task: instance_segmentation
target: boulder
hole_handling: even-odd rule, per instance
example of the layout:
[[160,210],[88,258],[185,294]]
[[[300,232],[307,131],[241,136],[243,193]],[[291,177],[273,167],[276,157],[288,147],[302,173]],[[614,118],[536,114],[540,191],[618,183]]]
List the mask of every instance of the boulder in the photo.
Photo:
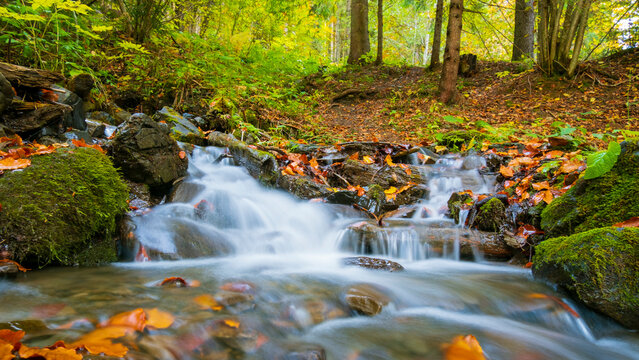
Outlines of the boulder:
[[12,87],[8,80],[4,76],[1,72],[0,75],[0,116],[11,104],[14,96],[14,92]]
[[112,144],[111,152],[116,166],[120,167],[127,178],[132,181],[149,185],[152,190],[164,191],[176,180],[186,175],[188,164],[188,157],[180,154],[181,150],[176,141],[169,136],[169,129],[165,125],[156,123],[144,114],[135,114],[127,122],[120,126]]
[[579,179],[571,189],[562,196],[556,199],[543,210],[541,217],[541,226],[548,237],[566,236],[575,233],[612,225],[639,215],[639,203],[636,192],[639,187],[639,143],[625,142],[621,144],[622,150],[617,162],[611,171],[598,178],[589,180]]
[[67,88],[72,92],[76,94],[81,98],[85,100],[89,97],[90,93],[93,88],[95,84],[93,77],[89,74],[84,73],[74,76],[68,80],[67,84]]
[[327,186],[318,183],[308,176],[293,176],[283,175],[278,177],[277,184],[278,187],[288,192],[301,199],[307,200],[317,198],[322,198],[332,194],[327,188]]
[[115,104],[110,104],[108,108],[108,113],[114,120],[114,125],[119,125],[127,121],[132,115],[131,113],[123,109]]
[[244,143],[236,139],[233,135],[217,132],[213,132],[207,136],[208,145],[228,148],[229,152],[233,157],[235,164],[246,168],[250,175],[258,180],[265,185],[272,186],[276,185],[280,176],[279,166],[274,155],[268,152],[255,149]]
[[115,242],[113,238],[116,228],[116,218],[127,210],[128,189],[119,176],[108,157],[94,149],[86,148],[71,149],[60,149],[51,154],[32,157],[32,165],[21,171],[6,172],[0,179],[0,201],[2,208],[0,215],[0,237],[8,246],[14,260],[28,267],[41,267],[49,264],[66,265],[94,265],[117,260]]
[[348,289],[345,296],[345,301],[351,309],[362,315],[373,316],[378,314],[384,309],[382,308],[390,303],[390,298],[383,293],[378,287],[370,284],[357,284]]
[[480,205],[477,213],[471,226],[476,226],[479,230],[493,232],[499,232],[501,228],[507,223],[506,212],[506,207],[502,201],[495,197],[494,197]]
[[206,145],[203,141],[202,134],[196,125],[173,109],[169,107],[164,107],[153,116],[153,119],[158,122],[165,122],[170,128],[172,136],[179,141],[192,142],[196,139],[201,139],[196,145]]
[[639,228],[609,228],[591,230],[566,237],[559,237],[544,241],[536,247],[536,252],[533,262],[533,273],[535,277],[551,281],[567,291],[588,306],[611,317],[627,327],[637,330],[639,326]]
[[[469,210],[473,204],[473,199],[471,195],[467,193],[463,192],[456,192],[452,194],[447,203],[450,216],[455,222],[459,224],[460,220],[460,212],[463,210]],[[460,225],[465,225],[464,223]]]

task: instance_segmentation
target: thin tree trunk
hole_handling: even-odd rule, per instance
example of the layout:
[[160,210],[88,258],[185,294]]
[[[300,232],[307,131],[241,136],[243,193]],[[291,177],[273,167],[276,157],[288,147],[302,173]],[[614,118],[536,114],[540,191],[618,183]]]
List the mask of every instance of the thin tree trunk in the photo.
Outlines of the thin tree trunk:
[[534,49],[534,29],[535,23],[534,0],[516,0],[515,13],[514,38],[513,43],[512,61],[518,61],[525,57],[532,58]]
[[577,66],[580,55],[581,49],[583,44],[583,40],[588,21],[588,17],[591,4],[593,0],[585,0],[581,14],[581,17],[579,25],[579,30],[573,51],[571,61],[568,68],[568,77],[573,77]]
[[350,38],[351,40],[349,56],[347,60],[348,64],[354,64],[360,62],[363,56],[370,51],[370,44],[368,28],[368,0],[351,0],[351,31]]
[[439,98],[442,103],[448,104],[455,101],[457,94],[456,86],[459,66],[462,26],[463,4],[463,0],[450,0],[450,6],[446,45],[444,56],[444,60],[439,88]]
[[381,65],[383,62],[383,0],[378,0],[377,18],[378,22],[377,47],[377,55],[375,65]]
[[441,38],[441,34],[443,19],[443,0],[437,0],[435,20],[431,56],[431,60],[430,69],[437,69],[440,65],[440,58]]

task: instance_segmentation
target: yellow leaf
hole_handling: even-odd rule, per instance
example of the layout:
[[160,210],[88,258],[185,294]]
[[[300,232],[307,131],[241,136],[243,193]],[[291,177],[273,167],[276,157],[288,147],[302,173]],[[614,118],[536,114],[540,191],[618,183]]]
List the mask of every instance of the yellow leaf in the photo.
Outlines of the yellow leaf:
[[22,169],[27,167],[31,165],[31,161],[29,159],[25,159],[21,158],[21,159],[6,158],[1,160],[0,161],[0,170],[13,170]]
[[436,152],[439,153],[444,151],[448,148],[445,146],[436,146],[435,149]]
[[223,306],[217,302],[215,298],[211,295],[205,294],[194,298],[194,300],[201,308],[206,309],[210,309],[214,311],[219,311],[223,309]]
[[232,328],[239,328],[240,324],[240,322],[230,319],[226,319],[222,322],[226,325]]
[[173,315],[167,312],[161,311],[156,308],[150,310],[146,310],[147,319],[146,324],[151,327],[158,329],[164,329],[169,327],[173,324],[174,320]]
[[467,335],[466,337],[458,336],[453,339],[452,344],[445,344],[445,360],[486,360],[482,349],[476,338],[472,335]]
[[387,155],[385,159],[386,164],[390,166],[391,167],[398,166],[395,163],[394,164],[390,155]]
[[367,165],[370,165],[375,163],[374,159],[372,157],[368,156],[364,156],[362,162]]

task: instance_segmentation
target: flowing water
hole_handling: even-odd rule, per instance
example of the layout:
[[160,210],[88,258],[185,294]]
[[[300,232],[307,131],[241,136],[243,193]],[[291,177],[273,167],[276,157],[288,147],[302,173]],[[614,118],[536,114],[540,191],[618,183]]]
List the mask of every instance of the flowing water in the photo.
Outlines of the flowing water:
[[[51,269],[28,273],[12,281],[0,280],[0,326],[27,329],[26,343],[33,346],[51,345],[57,340],[72,341],[115,314],[137,308],[157,308],[172,313],[177,319],[170,329],[156,330],[123,341],[129,348],[128,359],[315,359],[313,351],[324,348],[327,359],[443,359],[443,346],[458,335],[474,334],[489,359],[639,359],[639,336],[555,292],[551,287],[533,280],[529,270],[485,261],[459,261],[457,226],[443,216],[442,209],[451,191],[469,188],[476,192],[489,191],[493,181],[478,174],[476,170],[461,170],[461,161],[449,159],[423,169],[430,179],[431,197],[420,204],[412,219],[389,219],[390,228],[374,231],[369,245],[364,247],[354,234],[360,228],[373,225],[351,210],[338,206],[298,201],[283,192],[263,188],[241,168],[232,166],[229,159],[216,163],[222,150],[213,148],[196,148],[190,159],[189,176],[173,195],[173,202],[161,205],[134,219],[136,236],[150,257],[166,261],[120,263],[105,267],[84,269]],[[377,316],[361,316],[350,310],[344,298],[349,288],[370,284],[388,298],[388,303]],[[359,253],[391,257],[406,268],[401,272],[385,272],[343,265],[343,258]],[[201,286],[169,288],[156,286],[162,279],[175,276],[201,282]],[[196,299],[208,293],[225,306],[221,309],[204,309]],[[440,240],[446,234],[446,250],[435,251],[431,239]]]

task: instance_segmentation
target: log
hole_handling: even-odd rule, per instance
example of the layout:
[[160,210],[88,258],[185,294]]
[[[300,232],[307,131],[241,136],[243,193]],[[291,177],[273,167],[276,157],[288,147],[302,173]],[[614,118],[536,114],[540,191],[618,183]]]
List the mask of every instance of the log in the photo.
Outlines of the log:
[[348,89],[334,96],[330,101],[331,103],[335,103],[345,98],[350,96],[357,97],[363,97],[361,98],[375,94],[375,90],[368,90],[352,89]]
[[15,87],[47,88],[54,84],[62,82],[67,79],[61,74],[45,70],[40,70],[16,65],[0,62],[0,71],[9,82]]
[[37,103],[14,100],[11,106],[4,115],[4,125],[16,133],[28,133],[63,120],[65,115],[72,110],[71,106],[60,104]]

